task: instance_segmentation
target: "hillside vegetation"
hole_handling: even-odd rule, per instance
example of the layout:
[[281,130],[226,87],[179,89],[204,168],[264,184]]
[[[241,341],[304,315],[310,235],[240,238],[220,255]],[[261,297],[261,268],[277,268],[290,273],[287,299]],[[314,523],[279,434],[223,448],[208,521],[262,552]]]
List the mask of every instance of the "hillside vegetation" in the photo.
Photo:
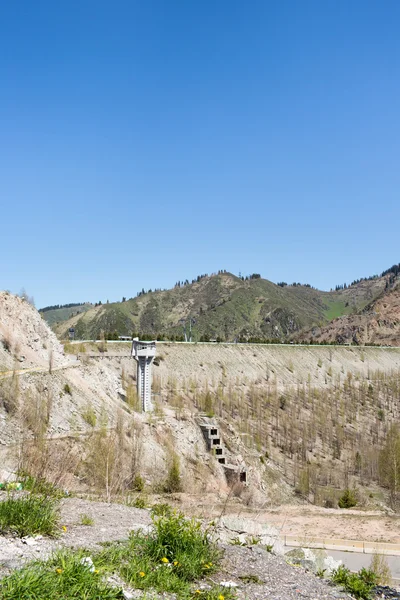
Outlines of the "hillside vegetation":
[[357,313],[387,289],[388,276],[361,281],[345,289],[323,292],[304,285],[277,285],[258,276],[244,280],[229,273],[222,272],[216,275],[202,277],[190,284],[180,285],[170,290],[143,293],[126,301],[95,306],[86,311],[54,326],[54,330],[60,339],[67,338],[68,327],[74,327],[76,339],[99,339],[102,332],[107,336],[138,334],[141,338],[183,339],[183,321],[186,321],[187,333],[189,328],[189,318],[193,319],[192,332],[193,341],[216,339],[220,341],[246,341],[269,340],[285,341],[305,328],[317,325],[322,326],[337,316]]

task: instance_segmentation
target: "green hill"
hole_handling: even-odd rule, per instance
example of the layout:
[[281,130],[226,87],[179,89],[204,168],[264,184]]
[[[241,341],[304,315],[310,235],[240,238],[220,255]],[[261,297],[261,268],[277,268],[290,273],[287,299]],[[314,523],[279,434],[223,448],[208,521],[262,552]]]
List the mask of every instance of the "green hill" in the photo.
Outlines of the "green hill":
[[125,335],[134,333],[147,338],[163,337],[169,339],[179,339],[183,334],[183,320],[194,319],[192,334],[193,342],[205,339],[218,339],[224,341],[259,339],[275,339],[284,341],[303,328],[327,323],[334,317],[357,312],[385,290],[385,277],[361,281],[345,289],[329,292],[323,292],[301,284],[280,286],[259,277],[244,280],[227,272],[203,277],[191,284],[181,285],[169,290],[145,293],[126,301],[91,307],[82,314],[75,315],[65,321],[52,326],[60,338],[66,338],[69,327],[74,326],[77,339],[98,339],[102,331],[108,335]]
[[39,312],[51,327],[57,323],[67,321],[75,315],[83,313],[87,311],[93,307],[93,305],[89,303],[77,305],[66,307],[62,307],[54,309],[49,310],[45,309],[40,309]]

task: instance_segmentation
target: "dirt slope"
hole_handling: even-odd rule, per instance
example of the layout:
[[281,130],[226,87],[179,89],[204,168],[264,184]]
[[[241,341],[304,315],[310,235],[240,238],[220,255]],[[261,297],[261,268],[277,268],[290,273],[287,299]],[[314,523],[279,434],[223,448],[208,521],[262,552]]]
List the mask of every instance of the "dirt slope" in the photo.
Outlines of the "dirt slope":
[[321,343],[336,343],[340,344],[349,343],[362,345],[371,343],[381,345],[400,346],[400,289],[397,287],[370,304],[359,314],[339,317],[323,328],[314,327],[298,338]]

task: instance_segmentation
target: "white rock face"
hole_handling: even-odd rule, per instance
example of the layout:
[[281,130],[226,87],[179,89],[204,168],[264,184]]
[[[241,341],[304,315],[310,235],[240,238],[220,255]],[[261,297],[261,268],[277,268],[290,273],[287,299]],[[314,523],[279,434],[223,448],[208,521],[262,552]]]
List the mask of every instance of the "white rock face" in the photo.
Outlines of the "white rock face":
[[249,544],[256,543],[265,546],[272,546],[272,552],[275,554],[284,555],[284,545],[280,538],[279,532],[275,527],[249,519],[231,516],[225,516],[221,518],[218,531],[221,541],[226,543],[236,539],[243,544]]
[[23,362],[25,366],[48,366],[50,357],[54,366],[59,366],[65,362],[63,347],[37,310],[25,300],[6,292],[0,292],[0,365],[12,368],[15,360]]

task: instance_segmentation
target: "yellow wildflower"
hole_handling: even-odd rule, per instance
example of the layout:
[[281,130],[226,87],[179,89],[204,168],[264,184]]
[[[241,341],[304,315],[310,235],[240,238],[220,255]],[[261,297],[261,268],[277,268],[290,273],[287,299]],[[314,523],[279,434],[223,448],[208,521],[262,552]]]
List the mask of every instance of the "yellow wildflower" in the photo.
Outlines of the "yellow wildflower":
[[63,572],[63,569],[59,568],[57,568],[56,571],[59,575],[60,574]]
[[164,563],[169,563],[169,560],[165,557],[164,557],[160,560]]
[[175,560],[173,564],[175,565],[173,566],[178,566],[179,564],[179,562]]
[[224,597],[221,593],[218,597],[218,600],[224,600]]
[[96,574],[100,573],[99,572],[99,570],[95,569],[93,572]]
[[61,529],[65,532],[67,531],[67,528],[64,524]]
[[201,592],[198,588],[195,592],[195,594],[200,594]]

